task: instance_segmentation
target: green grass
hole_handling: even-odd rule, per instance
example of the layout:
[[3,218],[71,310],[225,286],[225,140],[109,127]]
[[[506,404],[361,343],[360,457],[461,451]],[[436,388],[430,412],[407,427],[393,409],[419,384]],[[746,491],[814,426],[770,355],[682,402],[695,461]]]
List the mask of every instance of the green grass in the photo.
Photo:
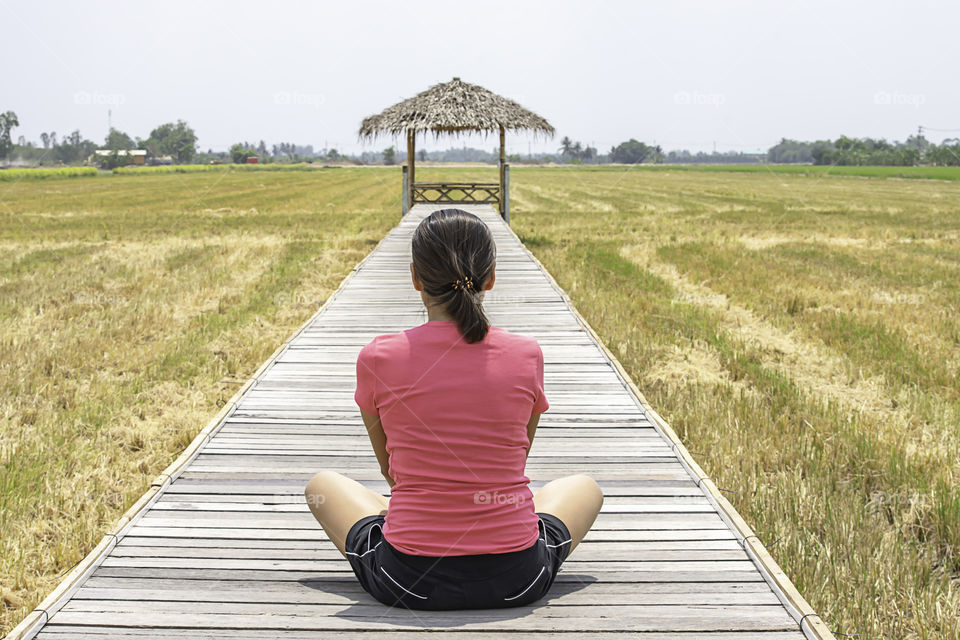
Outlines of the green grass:
[[127,166],[119,167],[113,170],[113,175],[125,176],[151,174],[188,173],[224,171],[228,172],[241,171],[284,171],[317,170],[326,168],[321,164],[303,163],[274,163],[258,164],[221,164],[215,165],[205,164],[168,165],[158,166]]
[[62,178],[87,177],[94,177],[98,175],[98,169],[91,167],[64,167],[62,168],[41,168],[19,169],[4,169],[0,170],[0,182],[10,182],[24,180],[53,179]]
[[[677,171],[704,172],[714,171],[718,172],[788,174],[822,177],[830,176],[841,177],[855,176],[860,177],[947,180],[960,180],[960,167],[912,166],[834,166],[812,165],[756,164],[665,164],[659,165],[646,164],[642,165],[571,165],[568,169],[580,172],[605,171],[657,171],[673,172]],[[511,170],[526,169],[520,165],[512,165]]]

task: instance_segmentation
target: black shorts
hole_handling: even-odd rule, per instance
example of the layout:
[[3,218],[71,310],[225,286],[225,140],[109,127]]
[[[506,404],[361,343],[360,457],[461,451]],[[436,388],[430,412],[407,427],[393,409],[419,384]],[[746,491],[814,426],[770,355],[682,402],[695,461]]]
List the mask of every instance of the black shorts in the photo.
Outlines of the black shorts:
[[539,538],[533,545],[523,550],[504,553],[436,557],[409,555],[392,547],[383,536],[382,529],[385,517],[381,515],[366,516],[355,523],[346,535],[345,546],[347,558],[362,587],[379,602],[387,605],[432,610],[499,608],[527,605],[538,600],[547,593],[570,549],[571,537],[567,528],[558,517],[546,513],[536,513],[539,517]]

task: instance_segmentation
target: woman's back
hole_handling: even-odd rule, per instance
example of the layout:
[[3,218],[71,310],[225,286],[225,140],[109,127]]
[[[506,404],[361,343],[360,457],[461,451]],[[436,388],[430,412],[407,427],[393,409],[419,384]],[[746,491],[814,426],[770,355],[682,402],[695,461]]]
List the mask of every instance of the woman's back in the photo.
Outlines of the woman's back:
[[529,440],[525,429],[532,413],[541,413],[549,407],[543,389],[543,354],[536,339],[492,326],[482,341],[467,343],[453,320],[433,320],[411,329],[376,337],[361,350],[357,363],[356,403],[367,413],[379,415],[386,438],[394,484],[383,531],[385,539],[399,551],[420,556],[446,556],[512,552],[530,547],[538,538],[538,521],[524,468]]

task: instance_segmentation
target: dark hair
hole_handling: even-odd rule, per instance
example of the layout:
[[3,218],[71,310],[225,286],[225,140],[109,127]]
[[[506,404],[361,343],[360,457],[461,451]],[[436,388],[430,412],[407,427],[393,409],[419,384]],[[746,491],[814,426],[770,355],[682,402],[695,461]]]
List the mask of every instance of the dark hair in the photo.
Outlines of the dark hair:
[[[479,217],[463,210],[453,208],[436,210],[421,221],[412,236],[412,258],[414,273],[422,282],[425,293],[434,298],[454,320],[467,343],[478,342],[486,336],[490,325],[482,307],[481,288],[492,274],[496,255],[496,246],[491,231]],[[472,288],[454,288],[454,282],[468,278],[472,283]]]

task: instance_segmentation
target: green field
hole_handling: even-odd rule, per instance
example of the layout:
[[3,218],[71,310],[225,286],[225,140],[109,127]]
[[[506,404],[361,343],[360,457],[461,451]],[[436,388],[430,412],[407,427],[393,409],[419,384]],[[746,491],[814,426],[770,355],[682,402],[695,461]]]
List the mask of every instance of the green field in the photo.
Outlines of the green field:
[[[832,630],[862,637],[944,638],[960,636],[960,289],[960,187],[956,172],[899,174],[905,168],[817,168],[665,167],[512,168],[512,227],[551,273],[769,549],[772,555]],[[3,631],[11,629],[101,537],[215,413],[218,406],[316,309],[350,270],[399,219],[400,169],[347,168],[311,171],[225,171],[14,181],[0,184],[0,574]],[[422,169],[417,179],[495,180],[496,169]]]

